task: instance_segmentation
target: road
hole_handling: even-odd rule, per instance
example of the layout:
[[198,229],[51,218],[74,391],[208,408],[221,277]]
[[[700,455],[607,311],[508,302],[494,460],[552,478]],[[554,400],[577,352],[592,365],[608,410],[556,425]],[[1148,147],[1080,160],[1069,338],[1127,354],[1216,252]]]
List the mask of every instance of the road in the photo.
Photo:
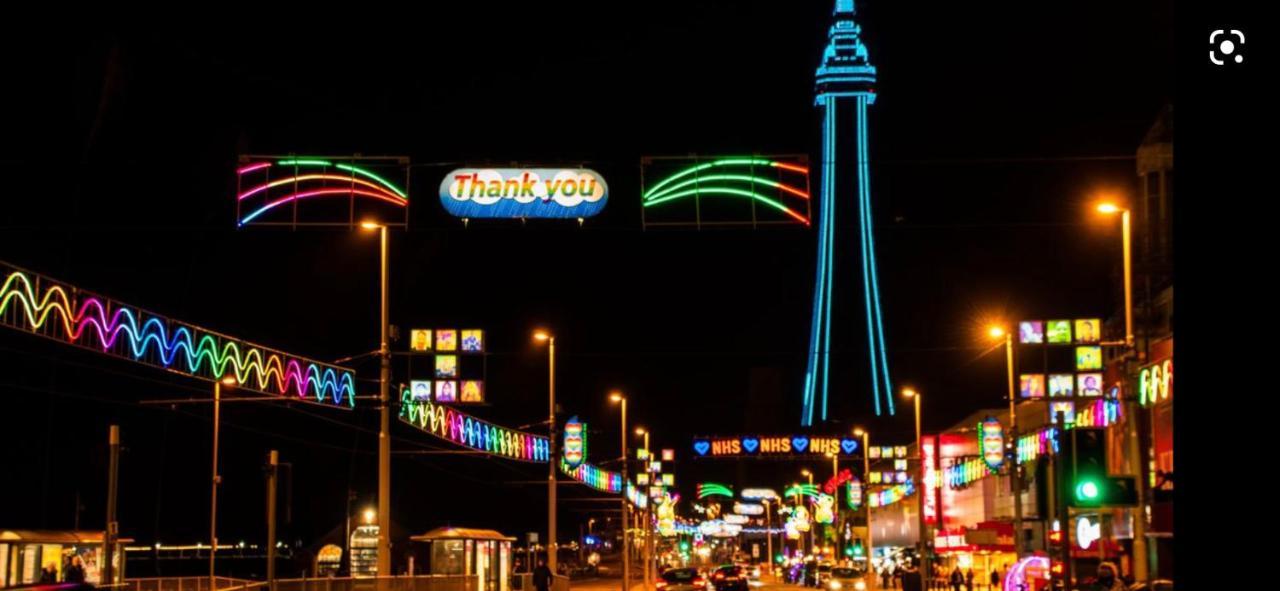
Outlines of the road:
[[[622,586],[621,579],[598,578],[600,579],[586,579],[571,582],[570,587],[571,591],[620,591]],[[759,586],[752,586],[750,591],[798,591],[805,588],[795,585],[765,583]],[[643,583],[633,583],[631,591],[644,591]]]

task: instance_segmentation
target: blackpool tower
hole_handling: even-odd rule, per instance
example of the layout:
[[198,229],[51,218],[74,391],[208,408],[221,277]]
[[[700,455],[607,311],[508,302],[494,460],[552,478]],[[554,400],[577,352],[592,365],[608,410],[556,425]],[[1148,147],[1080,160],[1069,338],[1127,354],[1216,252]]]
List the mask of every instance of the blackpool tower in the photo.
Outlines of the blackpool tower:
[[861,29],[855,21],[854,0],[837,0],[825,50],[816,74],[815,105],[822,109],[822,150],[818,234],[818,251],[809,354],[803,396],[802,425],[809,426],[816,420],[827,421],[834,268],[836,217],[856,213],[858,222],[856,258],[860,263],[861,294],[841,296],[841,300],[865,309],[867,378],[852,385],[857,389],[870,386],[876,414],[895,414],[884,335],[872,225],[867,148],[867,107],[875,101],[876,70],[869,60],[866,48],[860,37]]

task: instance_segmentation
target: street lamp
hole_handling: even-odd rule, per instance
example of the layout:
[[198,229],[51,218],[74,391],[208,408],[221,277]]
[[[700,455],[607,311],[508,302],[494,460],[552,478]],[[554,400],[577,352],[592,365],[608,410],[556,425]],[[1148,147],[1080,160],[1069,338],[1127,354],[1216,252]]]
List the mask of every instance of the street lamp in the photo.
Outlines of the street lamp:
[[378,231],[380,240],[380,339],[379,356],[380,360],[379,391],[380,421],[378,459],[378,516],[377,575],[386,577],[391,575],[390,532],[391,528],[390,511],[391,507],[390,496],[391,449],[390,434],[390,375],[391,359],[389,343],[390,324],[389,319],[389,291],[388,248],[389,234],[387,226],[373,221],[360,222],[360,227],[367,231]]
[[548,343],[549,363],[548,378],[549,388],[548,441],[548,512],[547,564],[552,573],[556,572],[558,559],[557,528],[557,486],[555,450],[556,443],[555,394],[555,336],[544,330],[536,330],[533,336],[536,342],[544,342]]
[[211,502],[210,511],[210,534],[211,546],[209,558],[209,567],[210,589],[215,589],[215,566],[217,543],[217,494],[220,483],[219,466],[220,403],[222,386],[233,387],[239,384],[234,376],[226,376],[214,382],[212,461]]
[[1012,337],[1012,331],[998,325],[993,325],[988,330],[989,336],[993,339],[1003,339],[1006,352],[1006,359],[1009,413],[1009,439],[1014,442],[1015,450],[1013,461],[1010,467],[1010,486],[1014,507],[1014,544],[1015,554],[1020,560],[1023,550],[1022,511],[1021,478],[1020,467],[1016,452],[1016,443],[1018,439],[1016,408],[1016,393],[1014,377],[1014,359]]
[[[644,580],[644,587],[647,591],[653,585],[653,576],[651,572],[652,553],[651,514],[651,503],[646,503],[642,516],[644,539],[644,566],[643,570]],[[649,431],[642,427],[637,427],[633,432],[638,436],[643,436],[646,473],[649,473],[649,466],[652,461],[650,449]]]
[[861,502],[865,512],[866,534],[865,546],[866,554],[866,572],[871,575],[868,579],[872,588],[876,587],[878,580],[874,572],[873,565],[874,550],[872,540],[872,523],[869,497],[870,493],[870,468],[869,433],[860,427],[856,427],[853,431],[854,435],[861,438],[862,452],[864,463],[862,497]]
[[[1146,580],[1148,573],[1148,565],[1146,557],[1145,493],[1145,483],[1142,477],[1140,448],[1138,443],[1137,420],[1138,406],[1132,402],[1132,398],[1127,396],[1126,415],[1128,447],[1127,452],[1135,471],[1135,489],[1139,509],[1133,519],[1134,527],[1133,554],[1135,558],[1133,571],[1136,580],[1141,581]],[[1133,328],[1132,293],[1131,213],[1129,209],[1111,202],[1102,202],[1097,207],[1097,211],[1105,215],[1121,213],[1122,227],[1123,269],[1125,322],[1125,344],[1129,354],[1128,359],[1135,350],[1135,341]]]
[[929,577],[931,572],[927,546],[930,533],[927,528],[925,513],[926,496],[932,493],[931,487],[927,485],[921,422],[921,401],[922,397],[917,391],[907,388],[902,391],[903,396],[913,402],[914,408],[917,459],[919,467],[918,472],[918,508],[919,554],[922,576]]
[[621,413],[621,426],[622,464],[621,471],[623,487],[621,497],[623,538],[622,542],[623,558],[623,589],[627,591],[631,590],[630,579],[630,550],[628,528],[631,518],[626,489],[628,483],[627,466],[627,398],[619,392],[615,391],[610,394],[610,401],[620,405]]

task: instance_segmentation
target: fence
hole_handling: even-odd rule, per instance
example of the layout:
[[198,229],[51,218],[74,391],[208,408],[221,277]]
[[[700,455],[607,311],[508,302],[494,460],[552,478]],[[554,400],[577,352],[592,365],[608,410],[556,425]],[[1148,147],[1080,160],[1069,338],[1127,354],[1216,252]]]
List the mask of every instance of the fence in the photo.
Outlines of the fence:
[[[210,591],[209,577],[205,576],[183,577],[130,578],[119,584],[107,585],[99,588],[109,588],[113,591]],[[215,577],[214,591],[220,591],[232,589],[246,589],[257,582],[249,580],[224,577]]]
[[[473,575],[419,575],[417,576],[371,577],[335,577],[288,579],[276,579],[274,591],[476,591],[479,579]],[[256,581],[222,591],[268,591],[266,582]]]

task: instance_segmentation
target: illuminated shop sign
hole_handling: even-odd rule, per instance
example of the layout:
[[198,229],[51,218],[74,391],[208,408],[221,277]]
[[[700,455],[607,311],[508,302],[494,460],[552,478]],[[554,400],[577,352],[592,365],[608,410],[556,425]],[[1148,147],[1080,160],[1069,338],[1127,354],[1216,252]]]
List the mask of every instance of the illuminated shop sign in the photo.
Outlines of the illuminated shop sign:
[[705,457],[811,455],[824,456],[828,454],[843,456],[852,456],[859,448],[859,442],[855,438],[795,436],[751,436],[704,438],[694,439],[693,450],[699,456]]
[[1156,364],[1142,368],[1139,373],[1138,395],[1141,405],[1145,407],[1150,406],[1158,402],[1170,399],[1173,394],[1173,378],[1172,359]]
[[447,212],[458,218],[583,218],[595,216],[603,210],[608,198],[607,184],[601,175],[593,170],[581,168],[571,169],[467,169],[456,169],[442,179],[439,189],[440,200]]
[[851,470],[847,469],[844,469],[839,471],[836,475],[828,479],[823,485],[823,491],[828,494],[835,494],[839,486],[852,479],[853,477]]
[[734,513],[745,515],[756,516],[764,514],[764,505],[747,503],[735,503],[733,506]]
[[921,441],[921,454],[924,465],[924,516],[927,523],[936,523],[938,519],[938,512],[937,499],[933,491],[940,486],[938,479],[938,461],[936,449],[936,436],[922,436]]
[[758,500],[775,499],[780,498],[776,490],[764,488],[748,488],[742,490],[740,494],[741,498],[748,500]]

